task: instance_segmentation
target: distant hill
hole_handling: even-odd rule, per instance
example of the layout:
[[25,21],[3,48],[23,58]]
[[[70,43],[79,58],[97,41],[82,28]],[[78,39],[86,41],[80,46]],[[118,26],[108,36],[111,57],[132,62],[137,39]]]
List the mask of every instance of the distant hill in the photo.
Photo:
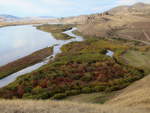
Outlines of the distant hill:
[[20,19],[20,17],[13,16],[11,15],[1,14],[0,17],[0,21],[14,21]]
[[136,3],[136,4],[129,6],[119,6],[117,7],[102,13],[100,13],[89,15],[84,15],[75,17],[65,18],[61,18],[60,21],[62,23],[66,23],[73,24],[71,23],[79,24],[78,27],[79,31],[82,32],[83,35],[86,35],[96,37],[110,37],[126,38],[126,39],[142,41],[142,42],[146,43],[148,43],[143,41],[150,41],[150,4],[140,3]]
[[0,17],[7,18],[18,19],[20,17],[9,15],[1,14]]
[[49,16],[38,16],[41,18],[55,18],[57,17]]
[[25,21],[30,20],[38,20],[51,19],[55,19],[55,17],[51,16],[41,16],[37,17],[39,16],[35,17],[21,17],[23,18],[11,15],[1,14],[0,17],[0,21],[12,21],[23,20],[27,20]]
[[131,14],[129,13],[137,14],[135,13],[139,14],[137,13],[146,15],[149,14],[150,16],[150,4],[141,3],[137,3],[131,6],[120,6],[112,9],[108,11],[108,13],[113,15],[118,14]]

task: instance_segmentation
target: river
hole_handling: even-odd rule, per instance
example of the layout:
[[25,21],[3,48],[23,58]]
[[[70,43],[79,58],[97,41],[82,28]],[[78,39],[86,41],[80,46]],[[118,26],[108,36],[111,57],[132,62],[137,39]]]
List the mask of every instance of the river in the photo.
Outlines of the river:
[[[15,26],[8,28],[10,27],[2,28],[1,27],[0,32],[1,34],[4,28],[5,33],[7,31],[9,36],[7,40],[11,40],[7,45],[4,39],[3,43],[2,41],[0,44],[3,44],[3,46],[0,46],[1,47],[3,47],[3,49],[0,49],[1,54],[0,59],[5,59],[2,64],[6,64],[4,63],[12,61],[20,57],[20,58],[32,52],[41,48],[43,48],[46,46],[51,46],[55,45],[53,49],[53,54],[45,59],[44,61],[31,66],[19,71],[4,78],[0,80],[0,88],[1,88],[15,81],[17,77],[22,76],[20,75],[26,74],[35,70],[48,63],[50,61],[48,60],[53,60],[58,53],[61,53],[61,48],[62,46],[71,42],[79,41],[83,41],[83,38],[72,33],[72,31],[74,31],[77,29],[75,28],[71,28],[73,29],[63,32],[75,38],[73,38],[68,40],[57,40],[49,33],[45,33],[47,32],[40,31],[35,28],[31,26]],[[18,44],[16,40],[13,44],[10,43],[12,43],[14,39],[20,40],[20,42],[18,41],[19,42]],[[14,33],[10,34],[9,35],[10,30],[14,31]],[[8,49],[8,51],[12,51],[10,53],[6,53],[6,51],[4,51]],[[8,45],[8,44],[12,44],[7,47],[4,47]],[[9,57],[12,57],[10,60]],[[24,35],[23,36],[23,37],[20,36]],[[15,31],[18,30],[20,31]],[[12,36],[12,40],[11,38]],[[14,46],[15,44],[15,48]],[[30,48],[31,46],[31,50]],[[19,39],[20,38],[22,39]]]

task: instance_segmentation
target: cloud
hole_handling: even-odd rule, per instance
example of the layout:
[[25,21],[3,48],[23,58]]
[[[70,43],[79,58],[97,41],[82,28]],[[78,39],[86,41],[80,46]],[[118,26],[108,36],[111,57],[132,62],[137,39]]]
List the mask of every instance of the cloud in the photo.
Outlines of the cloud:
[[53,16],[70,16],[83,14],[87,14],[99,12],[104,11],[116,6],[121,5],[129,5],[133,4],[137,2],[141,2],[150,3],[150,0],[103,0],[105,1],[97,0],[0,0],[0,13],[6,14],[10,14],[18,16],[42,16],[46,15]]

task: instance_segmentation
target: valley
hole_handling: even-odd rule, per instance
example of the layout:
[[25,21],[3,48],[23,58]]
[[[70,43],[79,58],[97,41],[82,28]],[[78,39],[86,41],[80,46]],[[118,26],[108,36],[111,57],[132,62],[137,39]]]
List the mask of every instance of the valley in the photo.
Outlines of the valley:
[[[149,93],[150,55],[150,4],[138,3],[131,6],[120,6],[104,12],[96,14],[76,16],[77,17],[57,18],[32,20],[21,20],[10,22],[0,22],[1,28],[0,29],[7,28],[22,26],[30,26],[30,31],[37,30],[37,35],[32,35],[38,39],[35,43],[39,45],[40,33],[43,33],[43,37],[48,38],[40,48],[12,61],[0,66],[0,111],[7,113],[26,113],[24,112],[33,113],[33,112],[40,113],[50,113],[54,112],[59,113],[135,113],[149,113]],[[42,42],[45,39],[41,39]]]

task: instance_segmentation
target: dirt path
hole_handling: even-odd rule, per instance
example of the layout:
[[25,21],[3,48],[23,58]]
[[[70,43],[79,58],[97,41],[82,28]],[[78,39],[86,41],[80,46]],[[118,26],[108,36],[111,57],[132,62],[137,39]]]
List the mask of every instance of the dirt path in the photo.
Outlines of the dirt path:
[[148,34],[143,30],[144,36],[148,39],[146,40],[150,41],[150,38]]
[[[148,45],[150,45],[150,42],[144,41],[143,40],[137,40],[137,39],[135,39],[132,36],[126,35],[126,36],[128,40],[137,41],[141,42]],[[149,40],[150,41],[150,37],[148,36]],[[147,34],[148,35],[148,34]]]

